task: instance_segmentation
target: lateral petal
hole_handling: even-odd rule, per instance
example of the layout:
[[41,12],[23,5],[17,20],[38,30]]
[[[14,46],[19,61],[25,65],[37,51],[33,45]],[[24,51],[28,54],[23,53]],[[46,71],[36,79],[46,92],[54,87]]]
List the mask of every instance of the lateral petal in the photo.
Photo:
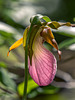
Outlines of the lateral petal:
[[20,39],[13,44],[9,49],[8,54],[7,52],[7,56],[9,56],[9,52],[14,49],[21,45],[23,42],[23,38]]

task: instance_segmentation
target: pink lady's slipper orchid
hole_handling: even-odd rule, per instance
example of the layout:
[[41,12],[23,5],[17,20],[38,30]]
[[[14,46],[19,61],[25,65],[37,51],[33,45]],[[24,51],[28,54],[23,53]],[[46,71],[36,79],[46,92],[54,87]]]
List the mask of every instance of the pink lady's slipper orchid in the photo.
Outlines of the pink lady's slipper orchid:
[[[53,80],[56,73],[57,67],[57,61],[54,55],[48,50],[43,46],[44,41],[48,42],[50,44],[55,48],[58,50],[59,58],[61,54],[61,53],[58,49],[58,47],[53,35],[49,26],[43,25],[40,26],[40,27],[37,25],[33,25],[30,36],[28,46],[28,64],[29,72],[34,81],[40,86],[45,86],[50,84]],[[23,47],[25,48],[27,36],[28,32],[29,32],[30,26],[29,26],[25,29],[24,33],[23,38],[20,39],[13,44],[9,49],[9,51],[7,55],[9,55],[9,52],[14,49],[21,45],[23,42]]]

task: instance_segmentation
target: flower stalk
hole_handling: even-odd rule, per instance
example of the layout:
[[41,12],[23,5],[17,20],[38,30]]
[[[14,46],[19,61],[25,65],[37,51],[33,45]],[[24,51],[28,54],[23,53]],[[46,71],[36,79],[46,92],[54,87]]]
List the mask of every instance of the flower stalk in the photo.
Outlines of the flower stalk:
[[24,83],[24,87],[23,100],[27,100],[27,89],[28,77],[28,46],[30,34],[32,28],[32,24],[31,26],[28,33],[26,41],[25,52],[25,76]]
[[27,89],[28,77],[28,49],[26,45],[25,50],[25,77],[24,82],[25,80],[24,85],[24,89],[23,100],[27,100]]

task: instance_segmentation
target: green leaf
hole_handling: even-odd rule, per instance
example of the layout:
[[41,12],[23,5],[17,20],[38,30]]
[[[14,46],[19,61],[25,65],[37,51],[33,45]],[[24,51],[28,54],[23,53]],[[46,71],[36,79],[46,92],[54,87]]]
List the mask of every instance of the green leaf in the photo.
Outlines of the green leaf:
[[14,91],[16,91],[16,85],[14,81],[10,78],[10,74],[8,73],[6,69],[2,68],[0,68],[0,82],[1,82],[8,87],[9,87]]
[[44,16],[41,18],[47,22],[51,22],[50,18],[46,16]]
[[[28,81],[28,84],[27,93],[29,93],[34,89],[38,87],[38,86],[32,79]],[[24,82],[23,82],[19,84],[17,88],[18,89],[18,93],[22,96],[23,96],[24,88]]]
[[65,48],[66,47],[74,43],[75,43],[75,38],[73,38],[65,40],[59,44],[59,49]]
[[38,86],[33,80],[29,80],[28,84],[28,88],[27,93],[28,93],[33,89],[37,88]]

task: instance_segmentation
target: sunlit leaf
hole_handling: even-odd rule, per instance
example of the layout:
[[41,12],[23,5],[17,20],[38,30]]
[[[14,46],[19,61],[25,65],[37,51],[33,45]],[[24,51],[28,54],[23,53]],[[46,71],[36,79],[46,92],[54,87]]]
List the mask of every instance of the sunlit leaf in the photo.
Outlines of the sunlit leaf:
[[[36,83],[32,80],[29,80],[28,82],[28,86],[27,93],[29,94],[29,98],[30,97],[34,97],[40,93],[51,94],[57,93],[56,92],[60,89],[52,86],[48,86],[40,88]],[[18,85],[18,89],[19,95],[23,96],[24,86],[24,82]],[[36,91],[33,90],[36,89]],[[38,86],[39,88],[37,88]],[[33,96],[31,96],[31,95],[32,95]]]
[[38,86],[33,80],[29,80],[28,85],[28,90],[27,91],[28,93],[33,89],[37,88]]
[[46,16],[44,16],[41,18],[47,22],[51,22],[50,18]]
[[[33,80],[29,80],[28,83],[27,93],[30,93],[31,91],[32,90],[38,87],[38,86]],[[24,86],[24,82],[18,85],[18,91],[21,96],[23,96]]]

